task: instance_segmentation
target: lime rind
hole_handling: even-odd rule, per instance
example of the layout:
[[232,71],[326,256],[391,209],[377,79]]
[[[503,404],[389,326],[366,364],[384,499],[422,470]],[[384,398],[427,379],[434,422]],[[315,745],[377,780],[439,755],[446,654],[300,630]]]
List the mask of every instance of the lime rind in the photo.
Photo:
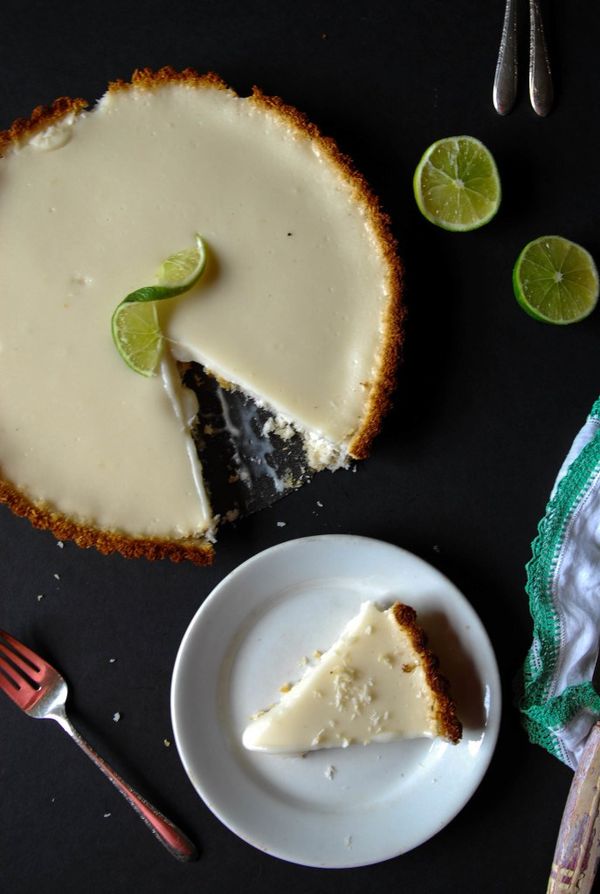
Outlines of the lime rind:
[[477,229],[489,222],[497,213],[501,200],[501,186],[496,164],[489,150],[476,138],[463,135],[438,140],[427,149],[416,168],[413,180],[414,195],[420,211],[432,223],[448,231],[463,232]]
[[159,366],[164,340],[159,324],[156,302],[178,296],[190,290],[204,273],[207,257],[206,247],[200,235],[195,234],[195,247],[180,251],[166,259],[157,272],[158,285],[142,287],[128,294],[115,309],[111,319],[111,329],[114,343],[123,360],[135,371],[147,377],[155,375]]
[[153,302],[174,297],[188,290],[186,288],[161,286],[158,285],[154,286],[144,286],[127,295],[120,304],[141,303],[146,303]]
[[582,320],[592,312],[597,304],[599,292],[599,279],[594,259],[588,251],[579,245],[559,236],[542,236],[528,243],[521,252],[513,269],[513,289],[518,303],[530,316],[538,321],[558,325],[567,325]]

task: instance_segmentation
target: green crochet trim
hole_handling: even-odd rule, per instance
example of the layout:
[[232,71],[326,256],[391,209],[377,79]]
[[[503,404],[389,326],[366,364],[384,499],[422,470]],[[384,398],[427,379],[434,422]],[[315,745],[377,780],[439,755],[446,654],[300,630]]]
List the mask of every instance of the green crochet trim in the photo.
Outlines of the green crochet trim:
[[[574,514],[587,494],[594,479],[600,471],[600,430],[583,449],[573,462],[559,484],[538,527],[538,534],[532,545],[532,557],[528,564],[526,589],[534,625],[532,646],[527,655],[523,671],[523,694],[519,706],[523,716],[523,724],[531,741],[544,747],[553,755],[566,762],[566,758],[556,731],[568,724],[579,711],[586,708],[600,715],[600,697],[589,682],[570,687],[557,696],[552,694],[554,674],[559,657],[561,641],[561,621],[553,601],[552,590],[554,575],[567,528]],[[592,408],[590,418],[600,419],[600,398]]]

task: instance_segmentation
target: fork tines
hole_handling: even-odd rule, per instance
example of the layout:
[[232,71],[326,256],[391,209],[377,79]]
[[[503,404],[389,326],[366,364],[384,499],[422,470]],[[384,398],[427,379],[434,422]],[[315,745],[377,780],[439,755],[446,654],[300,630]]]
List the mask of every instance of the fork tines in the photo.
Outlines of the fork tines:
[[42,670],[38,656],[9,634],[0,629],[0,687],[11,696],[11,693],[4,685],[4,678],[17,690],[21,689],[24,684],[28,684],[34,688],[38,688],[39,684],[38,678],[42,676]]

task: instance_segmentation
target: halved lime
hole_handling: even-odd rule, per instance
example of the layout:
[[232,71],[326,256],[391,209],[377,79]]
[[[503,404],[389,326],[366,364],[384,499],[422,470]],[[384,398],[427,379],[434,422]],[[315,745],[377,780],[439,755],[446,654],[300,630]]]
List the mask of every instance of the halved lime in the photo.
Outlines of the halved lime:
[[119,352],[127,364],[137,372],[148,377],[154,375],[158,366],[162,350],[163,339],[158,320],[156,305],[152,302],[122,302],[116,309],[112,317],[112,332],[114,341]]
[[130,367],[142,375],[151,376],[156,373],[162,352],[163,336],[160,330],[155,302],[182,294],[192,288],[204,271],[206,264],[206,249],[202,238],[196,233],[194,247],[183,250],[167,258],[157,272],[158,285],[142,287],[127,295],[114,311],[111,322],[113,340],[121,356]]
[[479,228],[491,220],[498,210],[501,199],[501,186],[496,164],[489,150],[476,138],[464,135],[440,139],[427,149],[417,167],[413,179],[414,194],[419,209],[430,222],[450,231],[467,231]]
[[513,287],[518,302],[531,316],[540,321],[562,325],[579,321],[589,315],[596,305],[599,293],[599,280],[595,263],[589,252],[579,245],[559,236],[543,236],[532,241],[521,251],[513,270]]

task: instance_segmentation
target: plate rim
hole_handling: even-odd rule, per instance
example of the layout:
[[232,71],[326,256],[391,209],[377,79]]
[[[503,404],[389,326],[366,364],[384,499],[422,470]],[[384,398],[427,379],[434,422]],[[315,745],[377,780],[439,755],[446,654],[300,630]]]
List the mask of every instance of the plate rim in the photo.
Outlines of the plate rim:
[[[246,843],[269,855],[293,864],[318,868],[355,868],[374,864],[400,856],[430,840],[459,814],[475,794],[486,774],[494,754],[498,739],[502,712],[502,688],[496,655],[489,635],[474,607],[453,582],[442,572],[426,560],[405,548],[378,538],[346,533],[331,533],[294,538],[271,546],[254,554],[231,570],[213,588],[193,614],[181,640],[173,667],[170,692],[170,709],[172,726],[179,759],[194,790],[217,819],[227,828]],[[391,851],[385,856],[376,856],[371,860],[360,858],[354,861],[348,853],[349,860],[324,863],[320,861],[309,862],[303,857],[294,856],[292,851],[276,847],[272,850],[264,844],[259,843],[243,823],[239,824],[226,812],[220,811],[198,777],[187,754],[188,748],[181,740],[185,738],[179,723],[177,701],[188,645],[204,615],[219,598],[222,591],[227,589],[238,577],[242,577],[249,567],[276,554],[297,548],[301,544],[317,541],[359,542],[364,545],[375,545],[406,556],[431,570],[453,590],[456,598],[477,618],[481,645],[486,654],[485,664],[489,666],[489,675],[486,680],[491,692],[490,705],[485,728],[485,744],[479,759],[479,770],[463,791],[463,796],[456,801],[452,811],[440,825],[432,826],[431,832],[410,847]]]

